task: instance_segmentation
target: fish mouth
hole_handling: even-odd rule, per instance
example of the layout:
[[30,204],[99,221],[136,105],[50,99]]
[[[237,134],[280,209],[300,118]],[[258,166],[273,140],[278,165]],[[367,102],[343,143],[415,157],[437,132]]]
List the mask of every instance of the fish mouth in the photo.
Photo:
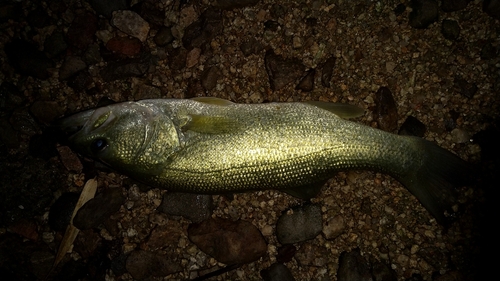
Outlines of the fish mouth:
[[56,121],[54,125],[58,128],[68,137],[70,137],[74,135],[82,129],[94,113],[96,109],[91,109],[71,115],[67,117],[64,117]]

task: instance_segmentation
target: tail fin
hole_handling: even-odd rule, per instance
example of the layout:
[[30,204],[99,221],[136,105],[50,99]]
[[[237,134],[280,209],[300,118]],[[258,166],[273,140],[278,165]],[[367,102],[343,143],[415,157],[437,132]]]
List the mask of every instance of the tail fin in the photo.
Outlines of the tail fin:
[[400,180],[408,189],[414,195],[418,198],[421,203],[436,219],[441,225],[447,225],[450,221],[452,214],[452,206],[457,203],[456,188],[468,184],[470,171],[468,164],[463,160],[454,154],[446,150],[431,142],[416,137],[412,137],[417,148],[423,156],[419,164],[420,165]]

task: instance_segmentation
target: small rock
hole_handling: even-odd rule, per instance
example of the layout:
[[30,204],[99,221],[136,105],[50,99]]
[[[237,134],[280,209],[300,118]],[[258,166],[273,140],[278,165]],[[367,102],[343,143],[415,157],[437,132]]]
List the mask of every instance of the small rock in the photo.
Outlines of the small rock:
[[457,76],[454,80],[454,90],[458,92],[468,98],[472,98],[475,94],[477,92],[478,88],[474,83],[470,83],[465,80],[465,79],[458,77]]
[[76,238],[74,242],[74,246],[73,250],[79,254],[84,260],[92,256],[94,256],[101,243],[102,238],[97,233],[92,230],[82,230]]
[[316,70],[314,69],[310,69],[312,70],[307,71],[305,76],[301,79],[299,83],[296,87],[296,89],[299,89],[305,92],[309,92],[313,90],[314,88],[314,81]]
[[199,48],[204,49],[204,47],[210,43],[213,37],[219,33],[222,29],[222,19],[220,10],[217,10],[212,8],[208,8],[200,15],[199,19],[194,22],[186,27],[182,40],[183,45],[186,49],[190,50],[194,48]]
[[97,17],[93,14],[89,12],[85,12],[77,15],[73,21],[66,34],[68,41],[69,45],[73,46],[78,50],[85,50],[94,40],[95,34],[98,28],[98,22]]
[[257,228],[249,222],[240,220],[234,222],[230,220],[218,218],[210,218],[200,223],[191,224],[188,229],[188,237],[194,244],[204,252],[213,257],[220,262],[227,264],[243,264],[252,262],[258,259],[267,252],[267,245],[263,237]]
[[416,118],[412,116],[408,116],[404,122],[401,126],[398,133],[400,135],[408,135],[412,136],[423,137],[425,134],[426,130],[426,126]]
[[185,68],[186,64],[187,50],[183,48],[178,48],[174,49],[169,52],[168,63],[170,68],[174,70],[180,70],[184,68]]
[[488,60],[492,59],[496,57],[498,52],[497,48],[490,42],[487,42],[481,49],[481,51],[480,56],[482,60]]
[[397,281],[397,275],[395,271],[387,265],[381,262],[374,259],[372,259],[372,264],[371,262],[372,270],[371,268],[373,279],[373,280],[382,281]]
[[97,13],[105,16],[109,18],[111,17],[113,12],[115,11],[122,10],[127,10],[129,7],[130,0],[108,0],[104,1],[100,0],[90,0],[88,1],[92,7]]
[[186,60],[186,66],[187,68],[191,68],[198,64],[199,59],[201,54],[201,49],[199,48],[193,48],[187,53]]
[[286,245],[284,245],[278,248],[278,251],[276,259],[278,262],[283,263],[290,262],[293,258],[295,255],[297,251],[297,249],[294,245],[288,244]]
[[327,257],[329,253],[325,248],[315,245],[311,243],[303,243],[295,255],[295,259],[300,266],[303,267],[313,266],[316,267],[324,267],[327,261],[325,257]]
[[342,234],[345,230],[346,224],[345,226],[344,218],[340,215],[338,215],[328,220],[328,222],[324,224],[322,231],[326,239],[331,240],[335,239],[336,238]]
[[19,137],[17,131],[15,130],[7,119],[8,118],[0,118],[0,143],[4,144],[5,145],[9,148],[15,148],[19,147],[20,142],[19,141]]
[[323,65],[322,69],[321,82],[324,87],[329,88],[330,86],[330,82],[332,78],[333,72],[334,67],[336,62],[336,58],[332,56],[333,57],[328,58]]
[[394,11],[393,9],[395,15],[398,16],[402,15],[406,10],[406,5],[402,3],[398,4],[394,9]]
[[308,240],[313,239],[322,232],[322,215],[320,206],[316,205],[307,205],[301,206],[292,209],[291,215],[286,212],[279,217],[276,227],[276,234],[278,239],[281,244],[291,244]]
[[350,252],[344,252],[340,255],[339,262],[339,267],[337,273],[337,281],[372,281],[372,275],[370,271],[370,266],[366,260],[361,254],[359,249],[355,249]]
[[164,46],[170,43],[175,39],[173,35],[170,27],[168,27],[162,26],[155,35],[153,41],[154,39],[155,44],[159,46]]
[[462,129],[456,128],[451,131],[451,133],[452,139],[454,143],[467,143],[470,141],[471,137],[471,135],[466,131]]
[[220,76],[220,72],[218,68],[216,66],[212,66],[210,67],[205,69],[202,74],[201,77],[201,84],[205,91],[209,91],[214,89],[215,88],[217,84],[217,80],[218,80]]
[[446,19],[448,20],[443,20],[442,25],[441,32],[446,39],[454,41],[458,39],[460,34],[460,27],[457,21],[453,20],[450,20]]
[[229,10],[246,7],[255,5],[260,1],[258,0],[216,0],[213,6],[224,10]]
[[125,197],[122,193],[121,188],[107,188],[90,200],[85,204],[81,207],[75,216],[73,222],[74,225],[81,230],[93,228],[97,227],[107,219],[109,218],[109,216],[118,211],[125,200]]
[[469,2],[471,2],[471,0],[442,0],[441,7],[441,9],[445,12],[452,12],[461,10],[465,9]]
[[40,6],[29,12],[26,18],[27,21],[29,25],[38,28],[42,28],[48,25],[49,25],[50,19],[49,15],[47,13],[44,8]]
[[259,41],[253,37],[250,38],[241,44],[240,48],[245,57],[246,57],[252,54],[256,54],[263,50],[264,49],[264,45]]
[[66,80],[81,71],[85,69],[87,66],[83,60],[79,57],[73,56],[67,56],[59,71],[59,78],[61,81]]
[[183,234],[178,225],[172,225],[168,224],[158,226],[152,230],[146,244],[150,250],[156,250],[164,247],[167,245],[177,245],[180,239]]
[[80,161],[78,157],[69,147],[65,146],[60,146],[56,148],[58,150],[61,161],[66,168],[70,171],[73,171],[79,173],[83,170],[83,166]]
[[68,86],[72,88],[77,92],[82,92],[86,90],[88,90],[93,86],[93,82],[94,82],[88,71],[82,71],[77,74],[69,79],[67,83]]
[[48,79],[51,75],[48,69],[55,66],[52,60],[48,59],[45,54],[37,49],[37,47],[25,41],[17,39],[15,39],[11,42],[6,44],[4,50],[7,56],[9,62],[12,67],[21,74],[35,77],[41,79]]
[[129,78],[130,77],[139,77],[144,75],[148,71],[150,66],[151,60],[146,58],[134,58],[111,63],[109,63],[100,71],[100,75],[101,75],[104,81],[109,82],[116,80]]
[[140,250],[135,250],[127,257],[125,268],[126,266],[127,271],[131,274],[133,278],[138,280],[143,279],[150,277],[162,277],[181,271],[182,269],[180,265],[169,260],[164,256],[154,253],[148,251]]
[[168,192],[164,194],[162,204],[156,209],[159,211],[169,215],[182,216],[194,222],[200,222],[210,217],[214,208],[213,204],[213,200],[211,195],[203,195],[184,193]]
[[56,231],[63,232],[66,228],[70,221],[75,207],[80,195],[78,193],[71,192],[65,193],[60,196],[54,203],[50,208],[48,222],[51,228]]
[[374,100],[376,106],[373,115],[375,121],[377,121],[379,128],[385,131],[392,132],[397,129],[397,125],[398,117],[396,103],[394,99],[391,91],[386,87],[382,87],[375,93],[375,102]]
[[100,52],[100,48],[98,44],[93,44],[89,46],[83,55],[83,57],[82,58],[87,65],[93,65],[98,63],[102,61],[102,58]]
[[7,227],[12,232],[17,234],[25,238],[33,241],[37,241],[39,237],[37,226],[36,222],[33,220],[23,219],[19,219],[21,220],[16,221]]
[[38,121],[43,122],[41,123],[49,124],[54,121],[58,117],[64,114],[64,110],[56,101],[35,101],[30,107],[30,111]]
[[120,10],[112,12],[111,24],[123,32],[133,37],[137,38],[142,42],[146,41],[150,28],[149,23],[144,20],[140,15],[132,11],[128,10]]
[[283,88],[290,83],[294,82],[302,76],[305,68],[303,64],[297,59],[285,59],[282,57],[277,55],[272,51],[267,51],[265,58],[265,64],[271,87],[273,91],[279,90]]
[[500,1],[496,0],[484,0],[483,3],[483,11],[488,14],[488,15],[497,19],[500,19]]
[[440,275],[433,278],[433,281],[464,281],[468,279],[469,278],[464,278],[464,277],[460,272],[455,270],[452,270]]
[[284,264],[280,263],[275,263],[268,268],[261,271],[260,274],[264,281],[294,281],[295,279],[293,276],[291,272]]
[[68,45],[65,40],[63,32],[57,31],[53,33],[48,37],[47,38],[44,43],[44,51],[50,59],[51,58],[55,57],[63,53],[68,47]]
[[427,27],[438,20],[439,11],[438,6],[438,2],[435,0],[412,0],[410,4],[412,10],[409,15],[409,25],[415,28],[423,29]]
[[145,84],[139,84],[141,85],[137,85],[133,94],[135,100],[150,99],[157,99],[161,98],[162,94],[161,89],[157,87]]
[[142,44],[140,40],[136,38],[124,37],[117,36],[112,38],[106,42],[106,48],[111,51],[120,54],[131,57],[136,55],[140,53],[142,46]]

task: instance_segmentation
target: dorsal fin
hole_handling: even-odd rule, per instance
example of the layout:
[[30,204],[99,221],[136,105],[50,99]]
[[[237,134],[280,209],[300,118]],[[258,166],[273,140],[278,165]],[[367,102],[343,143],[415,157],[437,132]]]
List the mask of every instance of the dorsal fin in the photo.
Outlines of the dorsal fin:
[[196,97],[191,99],[199,102],[208,104],[226,106],[234,103],[231,101],[219,98],[213,97]]
[[334,103],[318,101],[307,101],[303,103],[309,104],[328,111],[333,113],[337,115],[342,118],[347,119],[359,117],[363,115],[365,110],[361,108],[353,105],[341,103]]
[[182,125],[182,130],[186,131],[188,130],[200,133],[209,134],[220,134],[233,132],[237,130],[240,126],[237,121],[227,117],[217,116],[212,116],[198,115],[190,114],[190,120],[183,127]]

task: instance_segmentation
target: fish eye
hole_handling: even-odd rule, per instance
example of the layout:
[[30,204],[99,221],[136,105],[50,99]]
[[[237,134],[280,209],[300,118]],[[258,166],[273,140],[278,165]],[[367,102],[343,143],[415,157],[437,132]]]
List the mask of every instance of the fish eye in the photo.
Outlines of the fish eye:
[[91,144],[90,143],[90,148],[93,153],[98,153],[103,151],[108,145],[106,139],[100,138],[93,140]]

